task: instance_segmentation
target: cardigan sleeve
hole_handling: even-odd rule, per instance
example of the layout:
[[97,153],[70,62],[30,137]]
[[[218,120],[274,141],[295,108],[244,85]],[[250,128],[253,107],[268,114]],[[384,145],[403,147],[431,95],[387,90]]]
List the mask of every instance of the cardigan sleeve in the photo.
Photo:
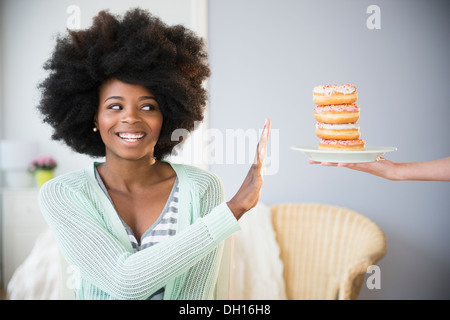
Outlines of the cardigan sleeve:
[[80,270],[82,278],[116,299],[144,299],[163,286],[171,279],[183,273],[209,252],[221,241],[238,229],[239,225],[226,204],[222,203],[215,207],[203,218],[199,219],[178,234],[158,244],[135,253],[129,252],[91,213],[94,208],[84,195],[71,189],[62,183],[50,181],[41,188],[40,197],[41,210],[54,234],[64,256],[69,264],[76,267]]
[[[200,195],[200,214],[211,233],[216,237],[215,241],[220,241],[223,237],[227,237],[231,234],[222,234],[224,230],[223,225],[234,224],[236,220],[233,215],[228,215],[220,216],[212,214],[217,206],[223,206],[224,210],[229,210],[227,206],[224,202],[224,194],[223,185],[220,179],[214,174],[210,172],[205,172],[201,175],[202,179],[196,179],[196,181],[201,180],[201,187],[198,191]],[[215,278],[202,276],[211,268],[214,268],[215,261],[220,260],[223,252],[223,246],[215,246],[212,250],[199,261],[188,271],[184,280],[183,290],[179,293],[179,299],[185,300],[198,299],[214,299],[215,291],[218,273],[214,272]],[[219,267],[219,263],[215,267]],[[193,170],[198,172],[198,169]]]

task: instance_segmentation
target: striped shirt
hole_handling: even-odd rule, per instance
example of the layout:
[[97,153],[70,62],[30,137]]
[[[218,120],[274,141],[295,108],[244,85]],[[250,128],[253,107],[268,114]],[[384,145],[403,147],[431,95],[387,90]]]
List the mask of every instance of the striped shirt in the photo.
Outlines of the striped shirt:
[[[142,250],[163,241],[171,236],[175,235],[176,231],[178,215],[178,197],[179,199],[178,177],[177,177],[168,199],[163,210],[157,219],[142,235],[139,242],[136,238],[132,230],[120,216],[119,217],[127,233],[135,253],[136,252]],[[164,286],[148,297],[149,300],[162,300],[164,295]],[[94,173],[101,188],[105,193],[109,200],[113,203],[103,182],[99,174],[97,168]]]

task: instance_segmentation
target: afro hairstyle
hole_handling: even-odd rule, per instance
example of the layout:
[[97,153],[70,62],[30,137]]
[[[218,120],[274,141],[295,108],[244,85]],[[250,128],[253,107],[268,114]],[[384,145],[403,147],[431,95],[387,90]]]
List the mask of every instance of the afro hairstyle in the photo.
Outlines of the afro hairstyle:
[[183,129],[192,131],[196,122],[202,121],[208,93],[201,84],[210,74],[204,41],[188,29],[181,25],[169,26],[147,11],[136,7],[126,12],[122,18],[111,14],[107,11],[101,11],[94,17],[92,26],[88,29],[76,31],[68,30],[67,34],[57,36],[55,49],[51,57],[44,65],[44,69],[48,71],[48,75],[38,86],[41,92],[41,98],[38,108],[43,117],[43,122],[50,124],[53,128],[52,139],[62,141],[76,152],[96,157],[105,157],[105,146],[98,133],[93,132],[94,120],[99,104],[99,86],[109,79],[114,78],[127,83],[143,85],[154,94],[160,106],[163,117],[163,124],[159,139],[154,150],[154,156],[159,160],[172,153],[174,147],[182,141],[182,137],[178,140],[172,141],[171,136],[175,129]]

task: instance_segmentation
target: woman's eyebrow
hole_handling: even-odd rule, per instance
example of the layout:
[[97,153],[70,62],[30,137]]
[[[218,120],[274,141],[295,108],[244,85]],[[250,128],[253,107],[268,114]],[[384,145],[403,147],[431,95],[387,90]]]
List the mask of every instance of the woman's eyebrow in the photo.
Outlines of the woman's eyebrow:
[[141,96],[138,100],[140,101],[150,99],[152,99],[156,101],[156,98],[152,96]]
[[[111,96],[106,99],[105,99],[104,103],[105,102],[112,99],[125,100],[123,97],[119,96]],[[152,99],[156,101],[156,98],[152,96],[141,96],[138,100],[140,101],[150,99]]]
[[104,102],[106,102],[108,100],[113,99],[124,100],[124,98],[120,96],[111,96],[107,98],[107,100],[106,98]]

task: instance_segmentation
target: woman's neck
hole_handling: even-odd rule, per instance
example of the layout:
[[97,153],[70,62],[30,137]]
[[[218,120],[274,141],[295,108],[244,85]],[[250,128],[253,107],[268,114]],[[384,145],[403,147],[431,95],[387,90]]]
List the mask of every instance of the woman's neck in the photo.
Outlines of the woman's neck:
[[159,181],[164,178],[164,174],[161,169],[161,162],[157,161],[153,157],[149,157],[137,160],[132,160],[120,159],[113,157],[109,157],[107,156],[105,161],[106,162],[98,166],[98,170],[108,189],[113,189],[119,191],[131,192],[137,188],[141,189]]

